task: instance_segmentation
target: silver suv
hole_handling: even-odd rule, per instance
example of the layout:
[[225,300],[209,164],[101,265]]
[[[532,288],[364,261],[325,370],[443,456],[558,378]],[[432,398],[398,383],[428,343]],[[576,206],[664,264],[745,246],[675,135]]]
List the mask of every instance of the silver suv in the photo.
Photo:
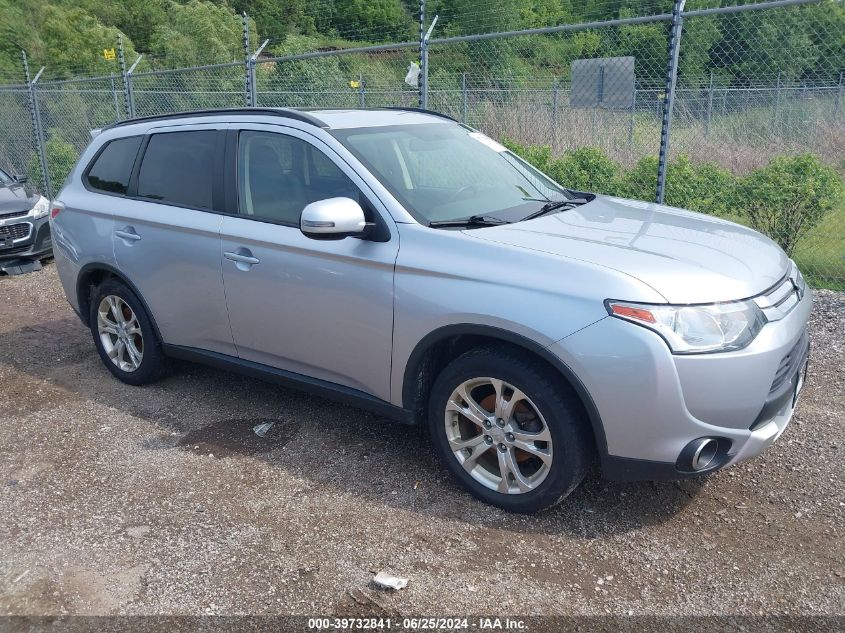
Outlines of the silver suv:
[[594,459],[610,479],[674,479],[704,474],[759,454],[784,431],[793,413],[806,369],[811,294],[794,263],[768,238],[731,222],[669,207],[569,190],[542,174],[487,136],[436,113],[404,109],[295,111],[276,108],[199,112],[127,121],[101,131],[83,154],[51,210],[56,262],[67,298],[86,326],[106,367],[119,379],[136,386],[156,379],[169,357],[200,361],[352,402],[403,422],[428,424],[434,448],[456,478],[477,497],[512,511],[529,512],[555,504],[579,484]]

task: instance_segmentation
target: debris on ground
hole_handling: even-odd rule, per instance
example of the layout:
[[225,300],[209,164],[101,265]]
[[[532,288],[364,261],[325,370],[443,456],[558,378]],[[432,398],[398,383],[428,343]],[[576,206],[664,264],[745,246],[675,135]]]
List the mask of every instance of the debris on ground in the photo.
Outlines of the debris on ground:
[[408,583],[408,579],[391,575],[380,571],[374,576],[373,581],[377,586],[383,589],[400,590],[406,587]]
[[253,427],[253,430],[257,436],[261,437],[265,437],[269,430],[273,427],[275,423],[271,421],[272,422],[267,422],[259,424]]

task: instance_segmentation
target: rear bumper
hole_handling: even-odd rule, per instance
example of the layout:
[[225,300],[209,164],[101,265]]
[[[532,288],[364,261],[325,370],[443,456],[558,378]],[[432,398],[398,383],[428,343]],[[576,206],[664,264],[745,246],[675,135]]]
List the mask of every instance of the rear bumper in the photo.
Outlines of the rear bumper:
[[[661,480],[694,477],[754,457],[766,449],[784,432],[793,414],[799,373],[804,369],[809,351],[806,330],[813,295],[809,291],[785,319],[767,324],[752,344],[736,352],[683,356],[672,355],[664,341],[651,331],[610,316],[549,347],[576,374],[591,397],[601,421],[601,437],[596,433],[605,478],[620,480]],[[691,442],[704,438],[718,439],[719,453],[710,466],[694,472],[684,466],[683,454]],[[794,357],[785,373],[779,369],[791,353]]]
[[30,217],[16,218],[0,222],[0,261],[7,261],[17,259],[39,259],[50,255],[52,251],[52,241],[48,216],[34,220]]

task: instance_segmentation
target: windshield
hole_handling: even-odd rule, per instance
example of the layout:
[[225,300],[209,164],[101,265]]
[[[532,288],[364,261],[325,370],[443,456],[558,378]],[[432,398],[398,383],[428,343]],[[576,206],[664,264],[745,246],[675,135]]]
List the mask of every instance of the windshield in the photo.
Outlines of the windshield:
[[12,183],[13,179],[5,172],[1,169],[0,170],[0,185],[7,185]]
[[537,210],[546,202],[571,198],[568,192],[491,139],[482,134],[459,125],[435,123],[334,130],[333,135],[356,155],[417,220],[424,224],[463,219],[473,216],[489,216],[511,221],[516,221]]

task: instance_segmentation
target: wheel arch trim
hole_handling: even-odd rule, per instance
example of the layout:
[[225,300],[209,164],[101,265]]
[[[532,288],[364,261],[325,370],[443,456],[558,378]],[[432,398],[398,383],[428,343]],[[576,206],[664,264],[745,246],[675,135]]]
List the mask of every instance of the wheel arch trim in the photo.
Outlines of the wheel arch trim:
[[607,443],[602,420],[594,401],[588,390],[572,369],[561,359],[546,347],[527,337],[498,327],[478,324],[454,324],[441,327],[429,333],[418,342],[409,356],[404,371],[402,386],[402,407],[408,410],[415,410],[416,406],[415,386],[417,382],[417,375],[426,353],[437,344],[455,336],[464,335],[482,336],[514,345],[538,356],[551,365],[572,387],[582,404],[589,420],[598,453],[604,467],[608,456]]
[[76,285],[77,301],[80,307],[79,316],[85,326],[90,327],[90,298],[86,293],[90,285],[87,281],[94,272],[104,271],[117,278],[131,290],[141,303],[151,323],[156,336],[159,342],[164,343],[154,315],[139,289],[120,271],[112,265],[101,262],[90,262],[81,268],[77,277]]

